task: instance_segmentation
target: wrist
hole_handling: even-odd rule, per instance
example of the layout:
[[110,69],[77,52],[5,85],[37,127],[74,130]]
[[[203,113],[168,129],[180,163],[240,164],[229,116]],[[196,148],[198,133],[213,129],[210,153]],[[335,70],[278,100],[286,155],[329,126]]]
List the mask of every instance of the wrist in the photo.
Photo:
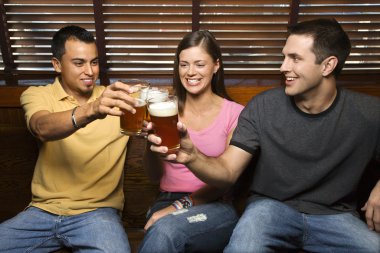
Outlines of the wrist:
[[172,205],[177,210],[183,209],[187,209],[193,206],[194,206],[194,202],[192,197],[190,195],[186,195],[181,198],[173,202]]
[[78,125],[77,117],[75,115],[76,112],[79,107],[80,106],[75,106],[72,110],[71,114],[71,118],[72,124],[75,129],[79,129],[83,127],[79,124]]
[[177,200],[173,202],[172,205],[176,210],[184,209],[183,208],[183,207],[180,201],[178,200]]

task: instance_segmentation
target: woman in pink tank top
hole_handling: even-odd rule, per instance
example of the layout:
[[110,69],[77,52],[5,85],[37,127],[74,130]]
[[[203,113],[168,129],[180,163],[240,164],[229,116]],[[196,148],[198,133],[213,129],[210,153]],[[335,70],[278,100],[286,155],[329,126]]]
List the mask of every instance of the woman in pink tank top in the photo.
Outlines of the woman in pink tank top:
[[[161,192],[147,215],[146,234],[138,252],[222,252],[228,241],[238,219],[238,215],[230,202],[225,200],[224,196],[229,189],[221,189],[205,184],[183,165],[171,163],[163,160],[154,153],[150,151],[148,143],[144,158],[146,173],[153,182],[159,182]],[[224,84],[224,74],[222,57],[219,45],[212,34],[208,31],[197,31],[186,35],[178,45],[174,65],[173,88],[175,93],[178,97],[179,120],[185,123],[188,128],[188,132],[194,144],[207,156],[218,156],[223,153],[228,144],[243,106],[232,101],[227,94]]]

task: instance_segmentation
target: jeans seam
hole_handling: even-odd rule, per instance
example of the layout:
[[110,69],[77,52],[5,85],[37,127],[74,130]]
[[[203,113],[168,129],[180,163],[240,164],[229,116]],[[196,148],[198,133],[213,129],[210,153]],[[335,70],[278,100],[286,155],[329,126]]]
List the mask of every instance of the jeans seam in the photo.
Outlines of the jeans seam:
[[57,237],[53,236],[55,235],[51,236],[50,236],[44,240],[40,243],[33,246],[27,249],[26,252],[31,252],[36,249],[37,249],[46,242]]

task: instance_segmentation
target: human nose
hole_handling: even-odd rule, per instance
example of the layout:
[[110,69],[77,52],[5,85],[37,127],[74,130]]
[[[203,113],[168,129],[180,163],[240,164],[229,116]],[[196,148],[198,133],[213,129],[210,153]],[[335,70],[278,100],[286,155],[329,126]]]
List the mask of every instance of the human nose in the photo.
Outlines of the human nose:
[[281,66],[280,67],[280,72],[285,73],[283,72],[288,72],[290,67],[289,68],[289,63],[287,59],[285,58],[283,61]]
[[187,74],[191,76],[191,75],[195,75],[195,69],[194,65],[189,65],[189,67],[187,71]]
[[92,65],[90,64],[85,64],[85,68],[84,71],[86,75],[92,76],[94,72],[93,69]]

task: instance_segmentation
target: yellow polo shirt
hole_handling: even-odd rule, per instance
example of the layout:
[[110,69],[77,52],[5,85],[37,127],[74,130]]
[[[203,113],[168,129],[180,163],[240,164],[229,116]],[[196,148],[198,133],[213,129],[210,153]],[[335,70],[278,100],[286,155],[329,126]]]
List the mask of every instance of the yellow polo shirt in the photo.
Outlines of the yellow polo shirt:
[[[94,121],[64,139],[45,142],[41,144],[32,182],[32,198],[31,205],[58,215],[73,215],[83,213],[101,207],[111,207],[122,210],[124,205],[123,182],[123,171],[128,137],[120,133],[119,116],[108,116],[103,119]],[[72,109],[79,104],[74,98],[66,93],[57,78],[54,83],[46,86],[30,87],[22,94],[20,99],[24,110],[28,127],[31,116],[38,111],[45,110],[52,112],[58,112]],[[96,86],[91,97],[88,102],[92,102],[103,93],[105,86]],[[71,117],[66,120],[71,121]]]

